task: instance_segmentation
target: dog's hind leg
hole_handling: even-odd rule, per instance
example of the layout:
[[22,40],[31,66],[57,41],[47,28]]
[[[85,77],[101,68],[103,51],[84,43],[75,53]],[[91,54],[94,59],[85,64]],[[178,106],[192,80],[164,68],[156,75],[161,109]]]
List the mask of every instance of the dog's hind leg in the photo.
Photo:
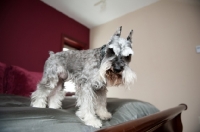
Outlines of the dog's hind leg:
[[50,78],[45,75],[44,74],[42,80],[38,83],[36,91],[32,93],[31,98],[31,105],[32,107],[36,107],[45,108],[47,104],[47,99],[50,94],[51,93],[52,93],[58,84],[58,80],[59,80],[57,75],[53,75],[55,76]]
[[48,107],[50,108],[57,109],[61,108],[62,104],[62,100],[64,99],[66,93],[63,89],[63,83],[64,83],[60,78],[60,80],[57,85],[56,88],[53,89],[50,94],[48,98]]
[[107,111],[106,104],[107,104],[106,101],[106,97],[107,89],[105,88],[103,88],[96,91],[97,98],[97,102],[95,107],[96,113],[100,118],[100,119],[105,120],[107,120],[111,118],[112,117],[111,113]]
[[64,90],[64,80],[68,79],[67,78],[67,73],[63,66],[59,65],[58,67],[57,65],[57,70],[56,70],[58,78],[58,80],[57,84],[54,89],[53,89],[48,97],[48,106],[49,108],[58,109],[62,107],[62,100],[64,99],[66,92]]
[[[55,106],[55,104],[56,102],[60,104],[57,105],[61,105],[61,100],[64,98],[63,93],[60,92],[61,87],[61,80],[65,80],[67,77],[67,73],[63,67],[63,66],[58,63],[60,62],[55,61],[55,62],[51,60],[51,57],[50,59],[46,61],[45,67],[43,75],[42,80],[38,83],[36,91],[32,93],[31,98],[31,106],[36,107],[38,107],[45,108],[47,104],[47,98],[51,95],[52,91],[59,92],[55,94],[56,95],[51,97],[53,98],[49,100],[49,106],[53,108],[57,108],[59,106]],[[59,97],[58,101],[56,98],[56,97]],[[53,101],[55,98],[57,101]]]
[[47,96],[50,94],[51,90],[52,89],[46,88],[45,83],[44,85],[42,81],[37,85],[37,89],[36,91],[32,93],[31,98],[31,106],[34,107],[46,108],[47,100]]

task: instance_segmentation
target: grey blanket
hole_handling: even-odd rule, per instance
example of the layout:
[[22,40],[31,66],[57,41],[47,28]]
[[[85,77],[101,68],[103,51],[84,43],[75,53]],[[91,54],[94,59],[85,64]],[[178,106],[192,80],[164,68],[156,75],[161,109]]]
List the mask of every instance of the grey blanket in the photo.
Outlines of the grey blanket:
[[[92,132],[99,129],[84,125],[82,121],[75,115],[76,108],[75,105],[76,100],[72,97],[66,97],[63,103],[63,109],[38,108],[34,108],[30,107],[30,98],[18,96],[0,95],[0,132]],[[107,98],[107,105],[108,111],[112,113],[112,118],[107,121],[103,121],[103,128],[115,125],[146,116],[153,114],[160,111],[156,107],[147,102],[131,99],[127,99]]]

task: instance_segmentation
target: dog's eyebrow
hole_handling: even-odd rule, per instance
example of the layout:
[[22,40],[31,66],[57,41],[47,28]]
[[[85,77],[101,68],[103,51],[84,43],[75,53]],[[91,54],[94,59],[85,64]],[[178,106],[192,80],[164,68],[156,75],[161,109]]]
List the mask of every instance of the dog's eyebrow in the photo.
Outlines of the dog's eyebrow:
[[121,55],[123,56],[127,56],[131,54],[132,56],[134,54],[133,50],[129,47],[125,47],[122,51]]
[[112,44],[107,47],[112,48],[116,56],[118,56],[120,52],[121,48],[118,43],[114,43],[116,44]]

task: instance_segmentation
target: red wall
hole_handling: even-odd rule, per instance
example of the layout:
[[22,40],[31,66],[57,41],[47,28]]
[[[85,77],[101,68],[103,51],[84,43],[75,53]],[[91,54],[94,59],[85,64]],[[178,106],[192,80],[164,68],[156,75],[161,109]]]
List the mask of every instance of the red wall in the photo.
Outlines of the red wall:
[[80,42],[85,44],[83,45],[86,50],[89,46],[89,29],[72,19],[57,11],[49,6],[38,0],[1,0],[0,3],[0,62],[4,62],[4,63],[12,65],[16,65],[32,71],[37,71],[41,72],[43,70],[43,66],[45,61],[49,55],[47,51],[52,51],[57,52],[61,50],[61,37],[62,33],[70,37],[75,39]]

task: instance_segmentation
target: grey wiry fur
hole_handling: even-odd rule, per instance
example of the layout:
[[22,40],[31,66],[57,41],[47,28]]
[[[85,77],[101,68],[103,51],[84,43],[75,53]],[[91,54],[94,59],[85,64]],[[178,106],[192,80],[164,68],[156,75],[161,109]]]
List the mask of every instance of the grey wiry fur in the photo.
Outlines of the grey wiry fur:
[[70,50],[57,53],[50,52],[50,56],[45,63],[43,76],[41,81],[38,83],[36,91],[32,93],[31,99],[31,106],[36,107],[40,107],[44,108],[48,105],[49,108],[61,108],[61,101],[65,98],[65,93],[63,90],[63,83],[66,81],[73,81],[75,84],[77,101],[77,105],[79,109],[76,114],[86,125],[90,125],[94,127],[98,128],[102,126],[101,120],[96,117],[96,113],[100,119],[105,120],[111,118],[111,114],[107,111],[106,106],[106,98],[107,86],[116,86],[123,85],[127,87],[133,82],[136,76],[129,67],[128,65],[131,60],[131,56],[133,53],[131,44],[132,42],[132,30],[127,38],[127,39],[120,38],[121,30],[121,26],[112,37],[108,44],[105,45],[100,48],[80,51],[76,50]]

